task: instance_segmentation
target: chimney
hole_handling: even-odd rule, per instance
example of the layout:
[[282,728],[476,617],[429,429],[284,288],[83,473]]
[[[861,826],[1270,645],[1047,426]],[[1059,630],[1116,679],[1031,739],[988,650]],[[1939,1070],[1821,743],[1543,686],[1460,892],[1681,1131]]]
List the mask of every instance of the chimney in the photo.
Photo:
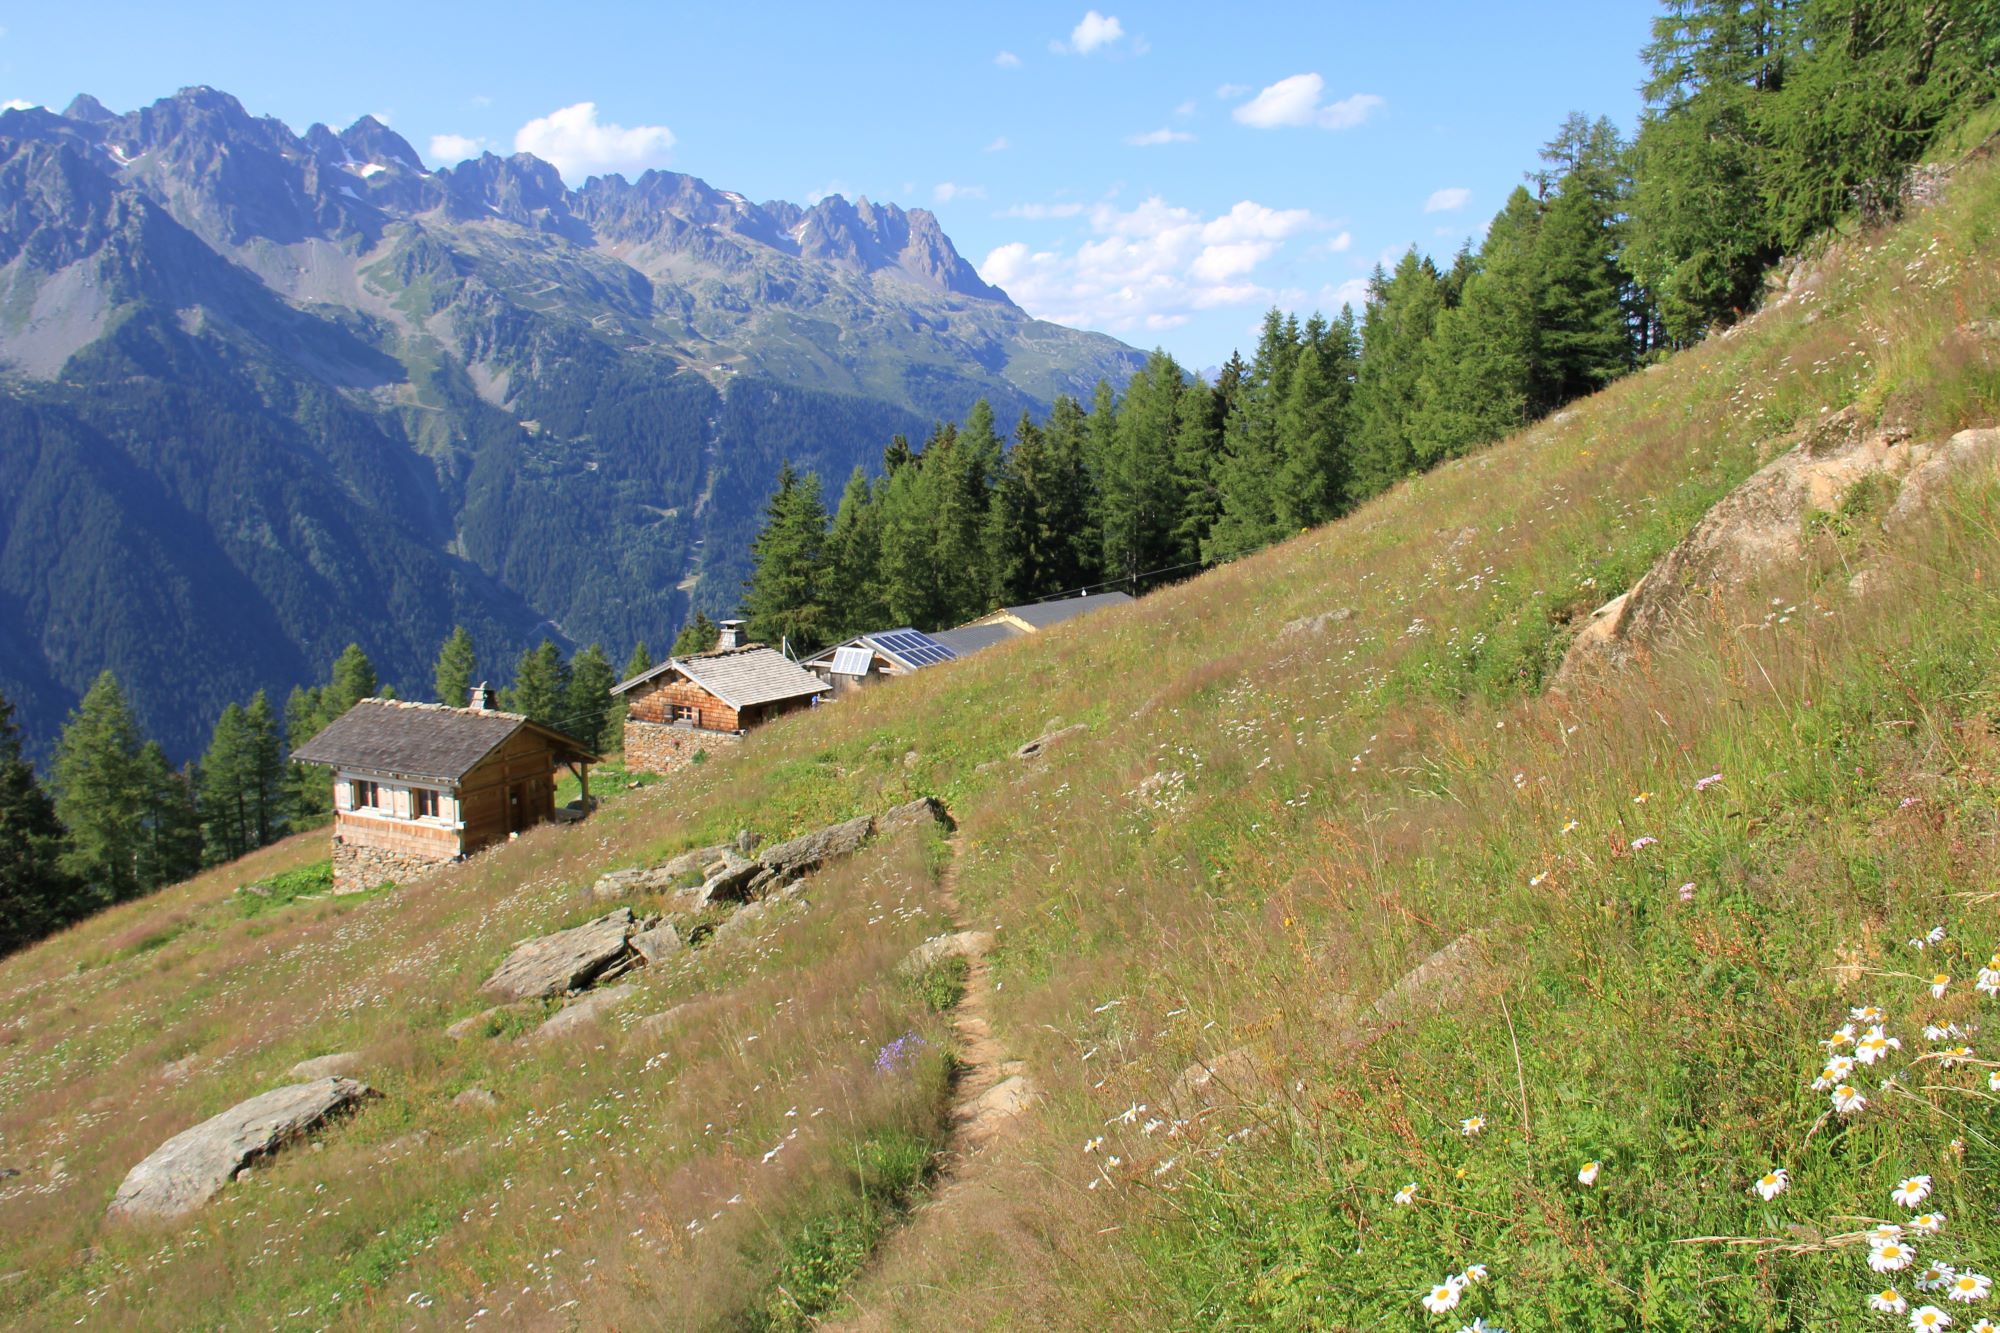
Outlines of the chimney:
[[719,633],[716,650],[725,650],[738,648],[744,645],[743,621],[739,619],[726,619],[719,622]]
[[488,684],[483,681],[470,687],[468,707],[473,710],[484,711],[488,710],[492,707]]

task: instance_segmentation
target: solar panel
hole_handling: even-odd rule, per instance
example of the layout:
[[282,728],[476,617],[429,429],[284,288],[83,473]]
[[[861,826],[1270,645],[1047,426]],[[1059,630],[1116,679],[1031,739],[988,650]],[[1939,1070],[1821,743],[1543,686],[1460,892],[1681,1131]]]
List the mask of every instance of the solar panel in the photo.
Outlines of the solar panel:
[[853,676],[863,676],[867,674],[871,666],[873,655],[868,648],[859,646],[847,646],[836,649],[830,670],[832,673]]
[[912,629],[900,629],[870,636],[878,646],[913,667],[921,667],[954,660],[956,653],[926,635]]

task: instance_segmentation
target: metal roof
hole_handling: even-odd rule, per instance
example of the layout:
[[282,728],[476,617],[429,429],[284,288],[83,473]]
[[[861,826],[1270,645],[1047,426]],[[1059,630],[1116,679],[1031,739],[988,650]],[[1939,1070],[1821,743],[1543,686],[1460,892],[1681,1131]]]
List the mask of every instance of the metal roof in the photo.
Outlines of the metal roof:
[[[672,658],[662,666],[674,668],[731,707],[739,708],[822,693],[829,688],[826,683],[777,651],[762,645]],[[660,674],[658,668],[618,687],[616,693]]]
[[915,669],[952,660],[957,656],[954,652],[928,635],[909,627],[872,633],[862,636],[862,640],[877,651],[908,668]]
[[1055,599],[1038,603],[1001,607],[993,615],[1016,618],[1037,630],[1044,629],[1080,615],[1132,602],[1133,598],[1124,592],[1110,591],[1083,596]]
[[292,753],[294,761],[370,771],[406,778],[456,784],[482,760],[522,728],[531,728],[551,738],[559,752],[593,763],[598,758],[572,738],[518,714],[370,698],[360,701]]
[[961,658],[1013,638],[1021,637],[1024,632],[1007,622],[969,625],[937,632],[931,636],[936,642],[948,648]]

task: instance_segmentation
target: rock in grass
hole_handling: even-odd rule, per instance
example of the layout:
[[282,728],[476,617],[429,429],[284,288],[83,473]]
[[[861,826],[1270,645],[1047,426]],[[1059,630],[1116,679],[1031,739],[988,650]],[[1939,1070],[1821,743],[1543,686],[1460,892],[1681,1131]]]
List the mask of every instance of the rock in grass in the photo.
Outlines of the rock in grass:
[[538,1042],[569,1035],[607,1015],[636,996],[639,989],[635,982],[590,993],[574,1001],[550,1017],[529,1036],[529,1040]]
[[992,948],[996,939],[991,932],[968,930],[931,938],[910,952],[898,966],[898,972],[907,976],[915,976],[948,959],[962,957],[969,958],[987,954]]
[[452,1105],[458,1109],[468,1111],[483,1111],[496,1109],[499,1100],[491,1091],[481,1087],[472,1087],[459,1092],[452,1100]]
[[1022,760],[1037,758],[1066,741],[1089,730],[1088,723],[1077,723],[1044,734],[1020,746],[1015,752],[1015,758]]
[[170,1139],[127,1173],[107,1211],[109,1217],[131,1219],[174,1218],[196,1210],[220,1192],[241,1170],[326,1121],[330,1116],[378,1093],[353,1079],[332,1077],[281,1088],[250,1099]]
[[529,941],[516,948],[481,988],[489,993],[516,1000],[550,997],[587,986],[628,953],[628,939],[637,926],[630,908],[621,908],[587,924]]
[[303,1081],[353,1074],[361,1065],[364,1059],[359,1052],[338,1052],[302,1061],[294,1065],[288,1072],[290,1077]]
[[816,869],[835,859],[852,854],[866,843],[875,830],[875,818],[863,815],[773,846],[762,853],[757,862],[766,871],[768,880],[785,882]]
[[876,833],[885,834],[913,825],[933,824],[947,831],[952,830],[955,826],[944,805],[934,797],[924,797],[889,809],[876,822]]
[[630,944],[647,965],[655,965],[684,951],[686,947],[677,929],[670,923],[662,922],[648,929],[640,932],[630,937]]

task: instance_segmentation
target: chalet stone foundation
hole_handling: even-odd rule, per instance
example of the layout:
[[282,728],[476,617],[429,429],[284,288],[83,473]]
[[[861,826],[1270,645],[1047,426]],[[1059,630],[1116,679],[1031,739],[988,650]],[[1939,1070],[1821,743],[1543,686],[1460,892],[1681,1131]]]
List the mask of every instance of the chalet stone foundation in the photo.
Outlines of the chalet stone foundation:
[[683,726],[650,722],[628,717],[625,724],[624,745],[624,762],[629,770],[663,774],[674,772],[691,764],[698,753],[716,754],[742,744],[744,736],[731,732],[709,731]]
[[358,892],[393,881],[400,884],[409,882],[438,869],[443,862],[373,846],[337,839],[333,842],[331,860],[333,893],[340,894]]

